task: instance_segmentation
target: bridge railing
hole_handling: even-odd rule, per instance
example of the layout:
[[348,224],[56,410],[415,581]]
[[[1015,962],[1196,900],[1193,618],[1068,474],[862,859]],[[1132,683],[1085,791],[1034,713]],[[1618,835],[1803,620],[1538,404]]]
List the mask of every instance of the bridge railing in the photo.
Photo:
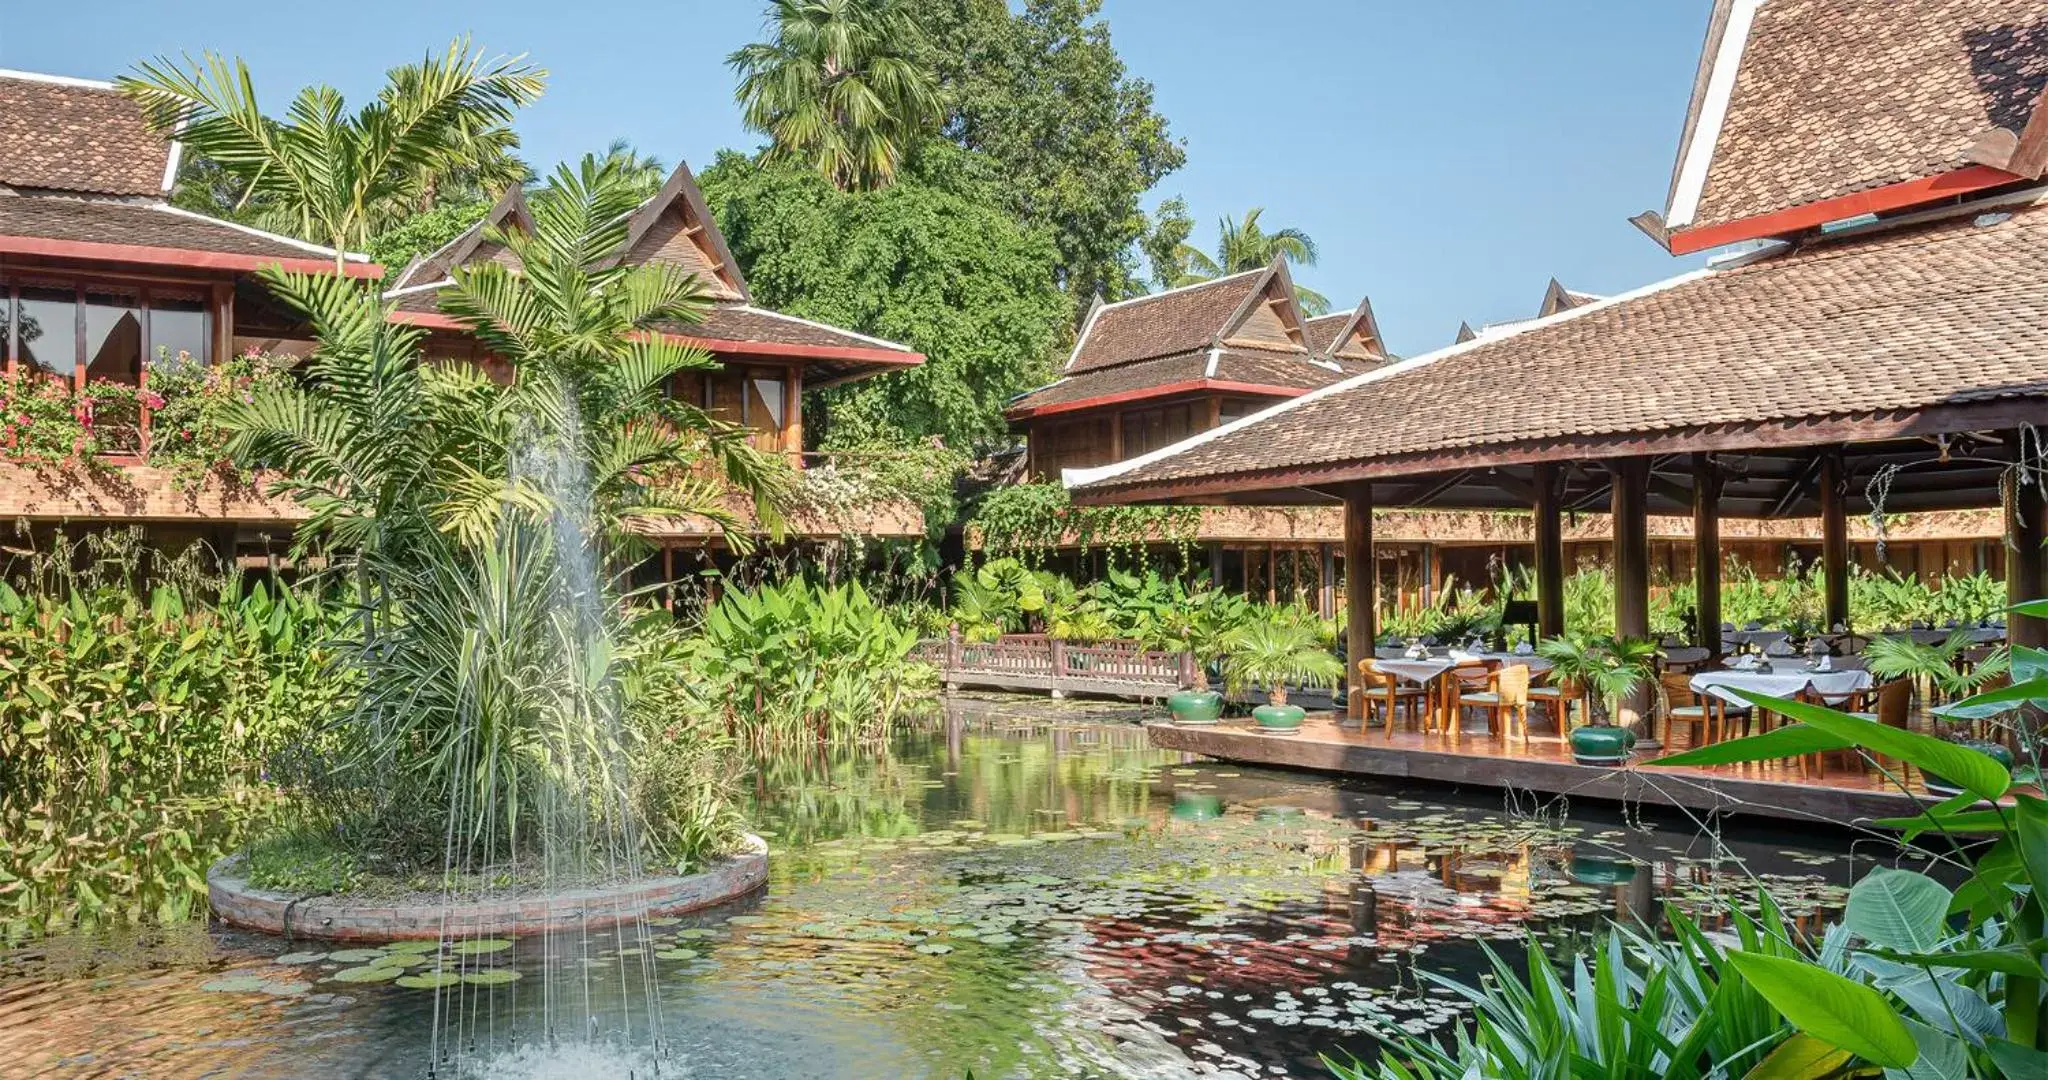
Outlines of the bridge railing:
[[965,686],[1049,690],[1057,697],[1069,692],[1162,696],[1194,684],[1195,660],[1190,652],[1150,649],[1135,640],[1074,644],[1040,634],[1005,635],[992,642],[967,641],[956,629],[946,637],[921,640],[912,656],[936,667],[949,691]]

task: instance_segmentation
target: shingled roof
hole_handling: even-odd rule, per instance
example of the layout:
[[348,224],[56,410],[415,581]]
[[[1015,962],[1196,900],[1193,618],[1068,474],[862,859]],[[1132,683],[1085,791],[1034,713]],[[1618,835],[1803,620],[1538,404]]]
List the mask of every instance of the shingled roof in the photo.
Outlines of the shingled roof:
[[[627,238],[613,259],[635,264],[668,263],[696,275],[710,302],[700,323],[668,325],[662,329],[720,353],[741,353],[803,360],[808,386],[827,386],[922,362],[922,355],[903,345],[752,305],[749,289],[686,165],[679,165],[662,188],[632,213]],[[502,198],[478,223],[442,247],[412,260],[386,294],[402,320],[460,330],[460,325],[440,314],[440,290],[451,284],[450,273],[456,267],[493,259],[516,269],[518,257],[492,236],[494,230],[532,228],[524,195],[515,189]]]
[[1981,202],[1966,211],[1886,223],[1758,257],[1729,262],[1352,378],[1126,463],[1070,474],[1080,500],[1106,501],[1257,491],[1490,465],[1879,438],[2013,425],[2048,406],[2048,264],[2048,211],[2036,193]]
[[[2048,81],[2048,0],[1717,0],[1662,225],[1669,230],[1699,230],[1912,181],[1923,181],[1967,167],[1966,149],[1995,128],[2023,128]],[[1997,184],[1996,173],[1971,179],[1976,188]]]
[[1331,313],[1304,321],[1305,343],[1317,356],[1349,360],[1369,365],[1384,363],[1388,356],[1369,301],[1361,298],[1360,305],[1349,311]]
[[[1104,403],[1211,390],[1281,398],[1326,385],[1378,362],[1369,358],[1332,358],[1313,347],[1313,338],[1296,305],[1292,283],[1284,259],[1268,267],[1111,304],[1095,303],[1058,381],[1020,395],[1005,412],[1012,421],[1051,411],[1064,411]],[[1376,340],[1369,307],[1363,306],[1364,324]],[[1334,341],[1341,326],[1328,330]]]
[[150,131],[139,108],[108,83],[0,69],[0,188],[118,196],[159,197],[167,192],[174,177],[177,148]]

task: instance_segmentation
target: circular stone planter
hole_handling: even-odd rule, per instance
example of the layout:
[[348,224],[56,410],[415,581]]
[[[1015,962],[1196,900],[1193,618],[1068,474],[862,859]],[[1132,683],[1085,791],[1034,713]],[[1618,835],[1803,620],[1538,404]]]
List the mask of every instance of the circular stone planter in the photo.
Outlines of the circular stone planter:
[[1166,702],[1174,723],[1185,725],[1205,725],[1217,723],[1222,713],[1224,702],[1221,694],[1214,691],[1183,690],[1170,695]]
[[1298,733],[1306,713],[1301,707],[1293,705],[1261,705],[1253,709],[1253,716],[1261,733],[1272,735],[1293,735]]
[[339,896],[305,897],[253,887],[242,875],[240,855],[219,860],[208,872],[208,892],[213,914],[230,925],[286,937],[348,942],[438,939],[447,936],[520,936],[568,927],[605,929],[643,917],[680,914],[739,899],[766,882],[768,850],[765,840],[747,833],[741,851],[694,875],[645,878],[625,884],[450,905],[425,897],[415,899]]

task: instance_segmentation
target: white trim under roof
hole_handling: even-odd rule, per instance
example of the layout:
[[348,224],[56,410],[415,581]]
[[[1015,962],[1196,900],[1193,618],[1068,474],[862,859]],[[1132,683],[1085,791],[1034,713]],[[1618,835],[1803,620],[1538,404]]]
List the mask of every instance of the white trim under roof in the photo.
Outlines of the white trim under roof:
[[1764,0],[1734,0],[1705,91],[1698,119],[1690,140],[1682,149],[1681,167],[1665,217],[1666,229],[1676,229],[1690,225],[1695,218],[1720,132],[1725,120],[1744,51],[1753,26],[1754,16]]
[[10,79],[81,88],[112,91],[116,88],[111,81],[48,74],[21,70],[0,68],[0,78]]
[[172,194],[182,159],[182,142],[171,139],[165,167],[161,188],[163,194],[167,197]]
[[410,286],[395,287],[386,291],[381,295],[385,298],[392,298],[445,288],[455,285],[453,278],[445,278],[438,281]]
[[736,305],[725,305],[736,309],[817,328],[854,338],[890,350],[905,352],[915,352],[910,346],[853,331],[829,324],[755,306],[748,303],[741,303]]
[[1707,267],[1564,311],[1544,319],[1531,319],[1494,335],[1448,346],[1431,353],[1379,367],[1282,402],[1176,443],[1127,460],[1099,467],[1062,470],[1062,484],[1070,490],[1116,478],[1124,473],[1177,455],[1252,424],[1338,393],[1384,379],[1512,337],[1540,325],[1546,326],[1579,318],[1620,303],[1660,292],[1719,272]]
[[[335,250],[290,237],[223,219],[213,217],[163,203],[151,203],[151,209],[224,227],[330,258],[338,254]],[[346,261],[369,262],[369,257],[362,253],[340,252]]]

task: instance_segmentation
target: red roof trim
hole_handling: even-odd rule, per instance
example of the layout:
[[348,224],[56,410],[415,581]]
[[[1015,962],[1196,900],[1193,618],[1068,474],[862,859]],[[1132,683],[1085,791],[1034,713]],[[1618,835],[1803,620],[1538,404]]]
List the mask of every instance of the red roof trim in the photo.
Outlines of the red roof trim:
[[[850,361],[900,367],[918,366],[927,358],[921,353],[885,349],[765,342],[737,341],[670,334],[663,336],[669,340],[719,354],[796,359]],[[441,313],[394,311],[390,317],[392,321],[431,328],[463,331],[469,328],[457,319]]]
[[1671,231],[1667,236],[1669,249],[1673,255],[1689,254],[1747,240],[1779,237],[1866,214],[1893,212],[2020,181],[2025,178],[1989,166],[1973,165],[1925,178],[1893,184],[1839,197],[1715,225]]
[[1036,408],[1014,409],[1005,413],[1008,419],[1019,420],[1175,394],[1204,391],[1231,393],[1246,393],[1289,398],[1297,397],[1307,393],[1308,389],[1204,378],[1199,378],[1047,405]]
[[[0,254],[52,257],[202,269],[253,271],[275,266],[290,271],[313,273],[332,272],[334,265],[330,260],[311,258],[285,258],[148,246],[55,240],[31,237],[0,236]],[[345,264],[344,276],[360,278],[381,278],[385,271],[381,265],[373,262],[350,262]]]

